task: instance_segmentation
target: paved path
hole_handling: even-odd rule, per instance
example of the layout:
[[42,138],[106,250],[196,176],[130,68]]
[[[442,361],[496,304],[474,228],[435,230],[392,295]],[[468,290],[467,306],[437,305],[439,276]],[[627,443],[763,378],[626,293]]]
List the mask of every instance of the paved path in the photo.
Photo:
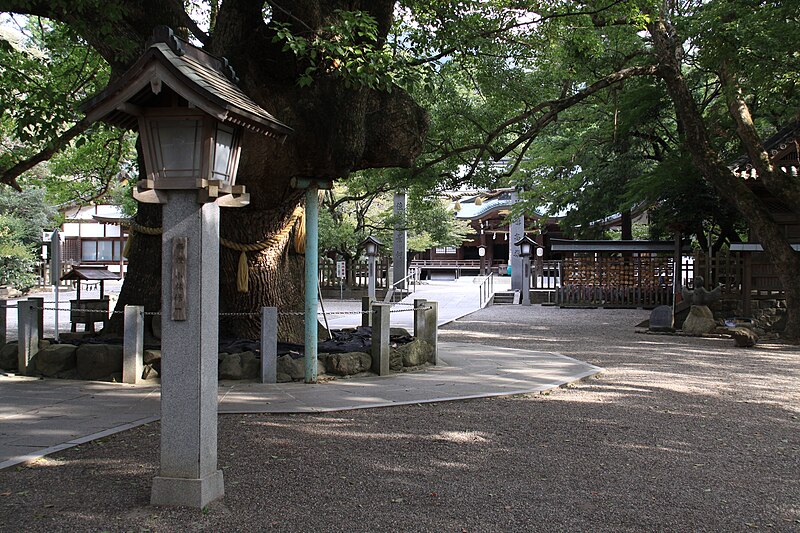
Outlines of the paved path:
[[[393,306],[394,311],[391,315],[391,326],[413,329],[413,313],[409,311],[415,299],[426,299],[438,302],[439,326],[444,325],[476,311],[480,309],[480,286],[477,277],[465,276],[455,281],[426,281],[416,286],[415,292],[403,299],[400,303]],[[328,320],[331,329],[339,329],[361,325],[361,314],[349,314],[347,315],[332,315]],[[510,277],[495,277],[494,282],[495,292],[510,289]],[[337,301],[326,302],[326,308],[335,308]]]
[[[312,385],[296,383],[274,384],[228,381],[219,384],[220,413],[252,413],[323,412],[537,392],[579,380],[599,372],[598,367],[556,354],[458,343],[440,343],[440,366],[382,377],[343,379]],[[156,420],[160,412],[159,386],[135,386],[120,384],[0,376],[0,469],[4,468]]]
[[[455,342],[441,342],[439,348],[440,366],[382,377],[340,379],[313,385],[295,383],[275,384],[229,381],[219,384],[220,413],[253,413],[322,412],[539,392],[582,379],[601,371],[598,367],[558,354]],[[4,468],[156,420],[160,414],[160,389],[158,385],[131,385],[4,376],[0,374],[0,469]],[[471,277],[454,282],[427,282],[403,302],[409,304],[416,298],[439,301],[439,324],[448,323],[479,309],[479,288]],[[413,312],[403,312],[409,305],[397,305],[392,315],[392,326],[413,328]],[[334,315],[329,324],[335,329],[360,324],[360,314]],[[328,306],[337,308],[335,301]]]

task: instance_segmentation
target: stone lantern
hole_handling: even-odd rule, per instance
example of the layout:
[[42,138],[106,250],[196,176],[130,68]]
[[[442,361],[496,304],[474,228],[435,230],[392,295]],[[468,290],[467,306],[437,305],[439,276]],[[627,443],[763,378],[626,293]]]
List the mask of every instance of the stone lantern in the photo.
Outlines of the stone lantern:
[[522,306],[530,306],[530,259],[533,247],[536,246],[536,242],[526,235],[524,235],[521,239],[514,243],[519,249],[519,254],[522,259],[522,284],[521,288],[522,294]]
[[175,36],[169,28],[159,26],[143,55],[105,90],[80,106],[89,121],[101,121],[126,129],[139,130],[147,175],[138,181],[134,195],[139,202],[164,204],[162,244],[162,358],[160,471],[152,486],[151,504],[201,507],[224,495],[223,475],[217,466],[217,374],[219,248],[219,206],[240,207],[250,203],[244,188],[235,184],[243,130],[284,139],[291,131],[237,88],[238,79],[225,58],[217,58]]
[[376,286],[376,259],[379,247],[383,247],[383,243],[374,237],[370,235],[359,245],[365,250],[365,252],[368,258],[368,297],[374,300],[375,298]]

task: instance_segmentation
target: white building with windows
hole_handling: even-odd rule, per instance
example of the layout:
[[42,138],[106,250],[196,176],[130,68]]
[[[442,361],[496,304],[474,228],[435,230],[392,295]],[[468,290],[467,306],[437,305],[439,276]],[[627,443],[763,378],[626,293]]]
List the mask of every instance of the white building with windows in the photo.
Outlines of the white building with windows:
[[127,267],[127,261],[122,255],[128,234],[127,228],[120,224],[126,220],[119,207],[111,205],[91,205],[89,206],[67,208],[61,211],[65,219],[60,230],[62,242],[62,262],[65,268],[77,265],[106,266],[113,272],[124,274]]

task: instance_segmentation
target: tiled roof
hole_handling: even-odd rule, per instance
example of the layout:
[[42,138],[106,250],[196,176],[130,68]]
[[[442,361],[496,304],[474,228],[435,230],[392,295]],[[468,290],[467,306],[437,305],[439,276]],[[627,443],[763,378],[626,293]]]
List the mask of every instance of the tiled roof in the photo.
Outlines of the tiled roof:
[[[124,74],[99,94],[82,104],[81,108],[88,116],[94,112],[96,120],[101,120],[125,128],[135,128],[136,120],[129,113],[114,106],[108,107],[112,103],[121,104],[126,102],[144,106],[155,96],[151,88],[154,77],[185,99],[226,122],[230,122],[267,135],[285,137],[293,130],[278,120],[244,93],[235,83],[236,77],[225,59],[213,56],[176,37],[168,29],[156,33],[156,37],[163,40],[153,42],[142,57]],[[212,113],[212,109],[225,111]]]

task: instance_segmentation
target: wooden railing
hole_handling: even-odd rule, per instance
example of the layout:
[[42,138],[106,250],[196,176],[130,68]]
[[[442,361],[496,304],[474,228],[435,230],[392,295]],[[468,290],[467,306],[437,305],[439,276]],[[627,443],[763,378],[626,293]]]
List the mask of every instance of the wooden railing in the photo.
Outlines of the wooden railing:
[[[336,263],[328,259],[321,259],[319,267],[319,282],[321,287],[328,289],[339,288],[341,282],[345,288],[358,290],[367,289],[368,283],[368,265],[366,261],[361,261],[347,264],[345,271],[345,276],[341,281],[337,274]],[[376,288],[381,289],[385,289],[389,287],[388,279],[389,281],[390,262],[388,258],[379,258],[376,263]]]

